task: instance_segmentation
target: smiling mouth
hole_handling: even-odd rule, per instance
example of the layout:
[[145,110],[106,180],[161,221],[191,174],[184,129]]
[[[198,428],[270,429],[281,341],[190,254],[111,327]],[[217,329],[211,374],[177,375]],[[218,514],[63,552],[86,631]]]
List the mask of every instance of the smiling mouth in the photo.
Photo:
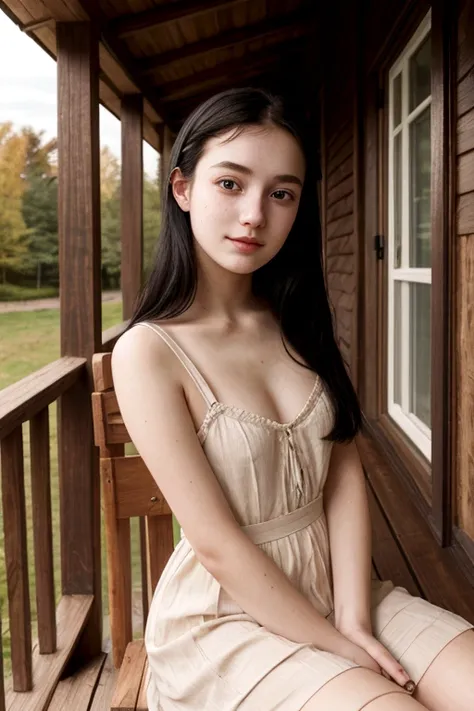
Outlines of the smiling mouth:
[[251,245],[256,246],[263,246],[262,243],[261,243],[254,239],[242,237],[243,238],[234,238],[226,237],[232,241],[239,242],[239,243]]

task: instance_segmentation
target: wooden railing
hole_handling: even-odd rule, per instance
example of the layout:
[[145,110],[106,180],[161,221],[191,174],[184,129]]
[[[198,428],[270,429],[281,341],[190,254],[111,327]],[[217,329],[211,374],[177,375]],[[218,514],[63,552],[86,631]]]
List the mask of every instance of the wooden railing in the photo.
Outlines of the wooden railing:
[[[64,668],[75,648],[91,612],[95,595],[86,589],[83,594],[62,594],[56,608],[55,597],[51,490],[50,431],[49,406],[79,387],[90,387],[88,359],[77,357],[62,357],[0,392],[0,441],[5,560],[7,582],[12,673],[4,685],[3,663],[0,643],[0,711],[13,711],[21,707],[22,711],[41,709],[48,703]],[[38,639],[33,645],[28,563],[27,512],[25,489],[25,458],[23,442],[23,425],[29,422],[32,527]],[[68,518],[63,505],[68,496],[67,483],[71,477],[60,477],[59,492],[61,515],[61,565],[65,556],[74,555],[68,548]],[[126,325],[122,324],[103,333],[103,350],[110,350]],[[70,414],[68,420],[61,419],[62,428],[76,428],[76,424]]]

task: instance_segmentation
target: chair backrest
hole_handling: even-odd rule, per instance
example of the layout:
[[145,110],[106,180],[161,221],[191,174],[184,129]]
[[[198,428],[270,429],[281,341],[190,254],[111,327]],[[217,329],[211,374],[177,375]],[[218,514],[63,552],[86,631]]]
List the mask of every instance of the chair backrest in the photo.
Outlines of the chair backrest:
[[105,522],[110,619],[113,660],[116,667],[121,665],[127,644],[132,640],[132,571],[130,525],[130,517],[139,517],[140,523],[141,574],[142,586],[143,621],[145,626],[148,610],[148,605],[161,573],[173,550],[173,529],[171,512],[153,478],[139,455],[125,455],[125,445],[131,441],[120,413],[113,384],[111,364],[111,353],[98,353],[93,356],[92,363],[94,386],[92,402],[95,444],[100,448],[100,469],[102,488],[102,504]]

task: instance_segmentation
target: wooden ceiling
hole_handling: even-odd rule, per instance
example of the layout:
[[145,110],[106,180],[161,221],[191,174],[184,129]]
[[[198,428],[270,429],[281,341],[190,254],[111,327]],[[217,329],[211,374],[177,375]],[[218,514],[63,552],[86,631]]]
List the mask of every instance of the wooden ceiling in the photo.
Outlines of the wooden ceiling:
[[316,4],[313,0],[0,0],[0,7],[51,54],[56,56],[55,22],[90,21],[100,27],[100,95],[102,101],[115,115],[120,116],[120,99],[123,94],[141,92],[145,98],[144,119],[145,138],[158,149],[158,124],[165,123],[175,132],[191,110],[201,101],[216,92],[229,87],[247,85],[264,86],[301,101],[308,91],[313,95],[319,81],[318,28]]

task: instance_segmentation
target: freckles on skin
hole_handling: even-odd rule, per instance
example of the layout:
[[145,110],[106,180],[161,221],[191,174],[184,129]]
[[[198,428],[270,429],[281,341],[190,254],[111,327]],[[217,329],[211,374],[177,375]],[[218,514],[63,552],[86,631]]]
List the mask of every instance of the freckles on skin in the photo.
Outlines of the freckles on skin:
[[[255,131],[249,129],[226,143],[227,135],[210,139],[196,168],[190,198],[190,217],[194,238],[207,256],[228,270],[238,273],[251,273],[271,260],[284,244],[296,217],[302,188],[292,180],[277,177],[289,175],[303,183],[305,171],[304,157],[295,139],[283,129],[271,127]],[[235,237],[243,235],[252,236],[265,246],[247,256],[238,252],[226,237]],[[234,168],[228,164],[242,166],[244,170]]]

